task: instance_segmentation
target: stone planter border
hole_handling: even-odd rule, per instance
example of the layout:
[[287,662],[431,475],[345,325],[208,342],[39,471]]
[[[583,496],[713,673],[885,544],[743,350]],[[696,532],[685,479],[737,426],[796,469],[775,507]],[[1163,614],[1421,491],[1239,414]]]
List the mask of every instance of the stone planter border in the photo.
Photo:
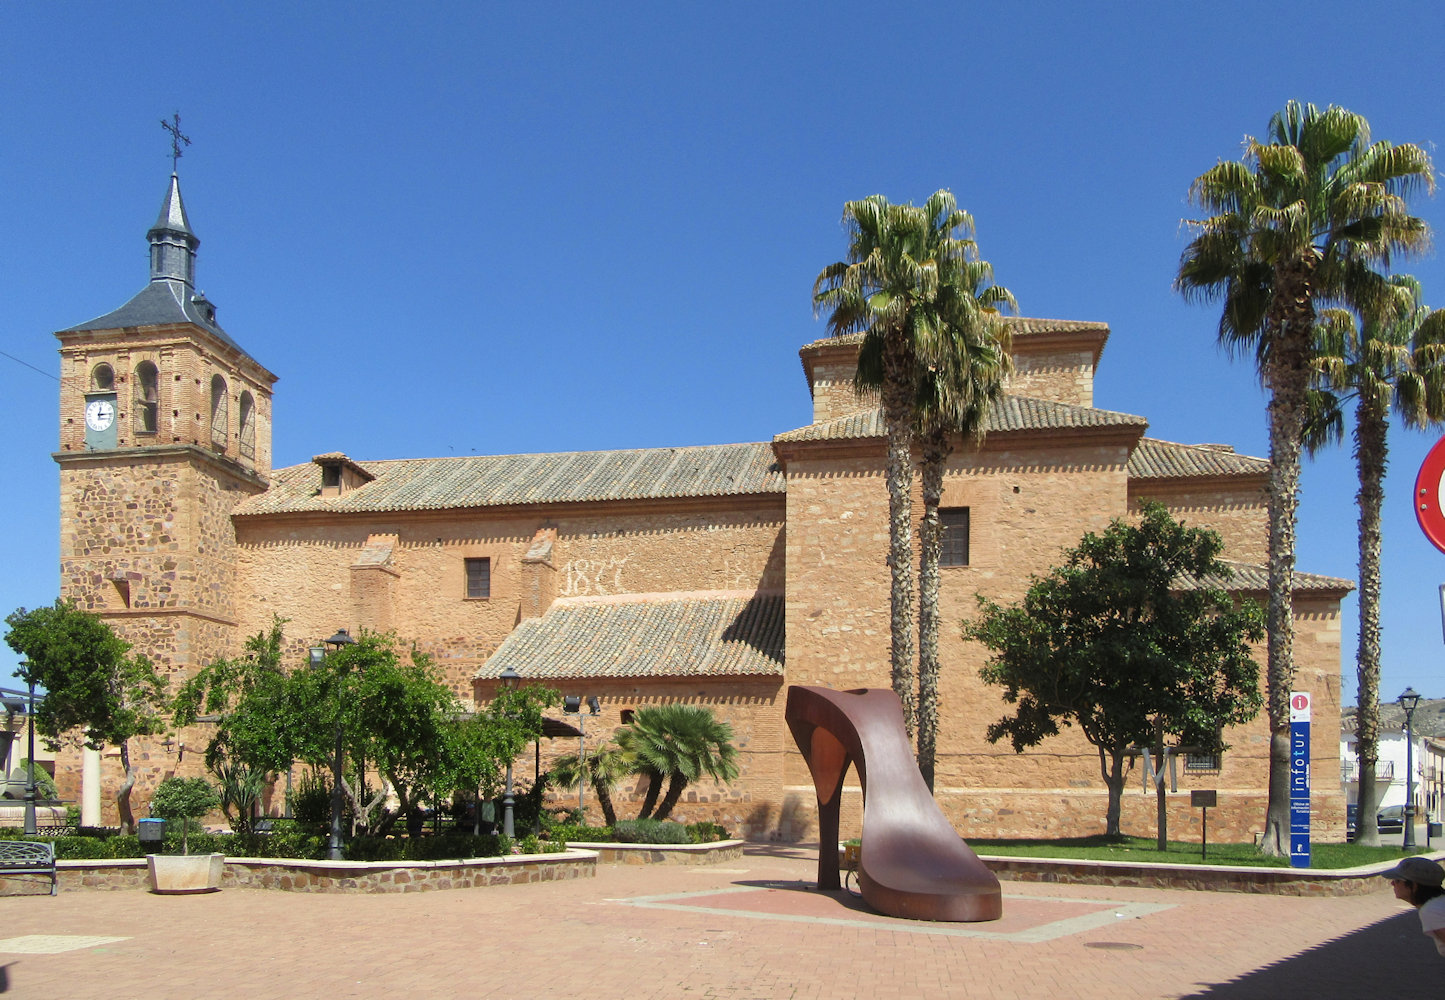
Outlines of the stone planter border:
[[[433,891],[573,879],[595,876],[596,852],[571,849],[559,853],[423,862],[341,862],[226,857],[222,888],[251,888],[314,893],[377,893]],[[150,889],[147,860],[143,859],[58,861],[57,867],[62,891]]]
[[[1306,896],[1348,896],[1369,894],[1385,888],[1378,875],[1394,866],[1395,862],[1388,861],[1347,869],[1303,869],[1247,866],[1187,865],[981,855],[981,859],[1001,880],[1254,893]],[[1445,857],[1445,851],[1429,855],[1438,860]]]
[[741,859],[746,841],[741,840],[725,840],[710,843],[682,845],[634,844],[608,842],[568,842],[568,847],[596,852],[601,863],[687,865],[707,865],[720,861]]

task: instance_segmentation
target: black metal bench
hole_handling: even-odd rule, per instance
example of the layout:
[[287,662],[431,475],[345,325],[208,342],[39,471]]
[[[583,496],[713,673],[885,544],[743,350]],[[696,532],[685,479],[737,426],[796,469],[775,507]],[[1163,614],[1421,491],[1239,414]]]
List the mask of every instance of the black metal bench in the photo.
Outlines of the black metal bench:
[[38,841],[0,841],[0,876],[27,875],[48,875],[51,882],[51,895],[58,895],[58,877],[53,843]]

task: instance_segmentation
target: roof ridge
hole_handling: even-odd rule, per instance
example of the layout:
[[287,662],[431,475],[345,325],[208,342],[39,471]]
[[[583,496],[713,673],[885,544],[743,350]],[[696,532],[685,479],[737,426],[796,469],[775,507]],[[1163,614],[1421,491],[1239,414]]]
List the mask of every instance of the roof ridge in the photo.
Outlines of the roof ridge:
[[553,603],[552,607],[574,607],[599,605],[652,604],[705,601],[710,600],[749,600],[783,595],[784,591],[774,588],[749,590],[707,590],[656,592],[603,595],[585,595],[557,598]]

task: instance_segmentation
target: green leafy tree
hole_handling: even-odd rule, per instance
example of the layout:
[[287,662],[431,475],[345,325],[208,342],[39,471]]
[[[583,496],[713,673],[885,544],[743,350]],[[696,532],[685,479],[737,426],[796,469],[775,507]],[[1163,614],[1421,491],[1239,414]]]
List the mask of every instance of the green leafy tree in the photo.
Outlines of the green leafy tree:
[[125,779],[115,796],[122,830],[130,834],[136,829],[130,798],[136,777],[131,764],[129,740],[161,732],[162,721],[158,711],[163,704],[165,683],[147,657],[129,655],[131,647],[100,618],[60,599],[52,606],[32,610],[18,609],[7,617],[7,644],[26,659],[18,675],[47,693],[36,709],[36,728],[52,743],[72,742],[98,750],[107,744],[118,748]]
[[1267,711],[1271,733],[1268,806],[1262,847],[1275,856],[1287,852],[1289,821],[1289,697],[1293,680],[1293,581],[1300,458],[1317,309],[1334,303],[1369,310],[1390,292],[1374,267],[1388,264],[1395,254],[1423,249],[1429,242],[1429,225],[1409,213],[1405,197],[1419,187],[1433,188],[1433,171],[1428,154],[1418,146],[1372,142],[1365,118],[1334,105],[1323,109],[1293,101],[1272,117],[1265,141],[1247,136],[1243,161],[1221,162],[1194,180],[1190,197],[1209,215],[1191,223],[1195,235],[1182,254],[1175,287],[1188,299],[1222,302],[1219,338],[1231,350],[1252,351],[1268,396],[1270,451],[1268,591]]
[[979,596],[980,618],[964,624],[964,638],[983,643],[993,655],[980,674],[987,683],[1000,686],[1014,713],[990,724],[986,736],[992,743],[1008,737],[1017,753],[1059,733],[1061,726],[1076,725],[1098,753],[1101,775],[1108,790],[1106,835],[1119,835],[1125,760],[1131,748],[1158,743],[1166,733],[1184,744],[1222,749],[1221,729],[1254,718],[1259,708],[1258,669],[1248,644],[1264,637],[1261,613],[1251,601],[1236,605],[1218,583],[1231,575],[1218,557],[1222,547],[1217,533],[1178,524],[1161,505],[1147,504],[1136,525],[1117,518],[1102,534],[1088,533],[1047,576],[1034,579],[1021,604],[1007,608]]
[[[618,745],[633,763],[634,771],[650,778],[638,818],[667,819],[688,784],[706,778],[719,783],[729,782],[738,776],[737,751],[732,743],[733,731],[729,724],[718,719],[709,708],[674,703],[638,709],[631,723],[619,729],[614,737]],[[659,802],[659,793],[665,781],[667,787]]]
[[183,853],[188,854],[188,829],[190,821],[202,817],[220,806],[220,798],[215,788],[203,778],[171,776],[161,781],[156,790],[150,805],[152,815],[168,820],[180,819],[182,823],[183,843]]
[[178,687],[170,706],[172,723],[179,728],[194,725],[203,714],[215,721],[204,752],[207,768],[221,781],[226,812],[238,799],[223,791],[235,787],[239,796],[246,797],[245,789],[264,779],[268,773],[287,771],[298,756],[307,722],[305,705],[299,704],[282,663],[283,630],[286,620],[275,616],[270,629],[247,639],[245,655],[237,659],[220,659],[204,667]]
[[530,743],[540,739],[543,734],[543,711],[560,703],[561,696],[556,690],[540,685],[501,689],[483,710],[471,717],[454,723],[454,734],[446,760],[447,785],[450,790],[484,799],[497,798],[504,790],[503,775],[508,764],[514,762]]
[[[293,704],[310,707],[305,731],[310,735],[296,744],[300,758],[316,767],[331,767],[338,725],[344,742],[344,757],[351,762],[350,773],[343,782],[343,793],[351,801],[357,821],[373,833],[382,834],[425,800],[433,801],[450,794],[445,765],[451,752],[448,743],[454,732],[451,722],[461,713],[460,705],[427,656],[414,650],[406,662],[398,655],[395,636],[364,632],[354,643],[328,654],[320,665],[291,674]],[[397,811],[380,813],[389,788],[367,789],[364,767],[373,767],[400,802]]]
[[563,756],[554,761],[550,771],[553,782],[559,787],[574,789],[578,787],[584,773],[597,798],[607,826],[613,826],[617,821],[612,795],[621,781],[634,772],[634,760],[614,741],[608,741],[595,748],[586,755],[585,765],[580,762],[577,754]]
[[958,209],[951,193],[940,189],[922,206],[894,205],[881,195],[845,203],[843,219],[849,238],[848,258],[825,267],[812,287],[815,311],[827,311],[830,336],[863,335],[855,386],[861,394],[878,389],[887,440],[886,475],[889,498],[890,650],[891,685],[902,703],[906,728],[911,738],[916,726],[911,505],[913,425],[918,365],[946,325],[947,292],[940,296],[947,275],[953,274],[974,255],[971,215]]
[[1312,452],[1343,440],[1346,405],[1354,400],[1353,441],[1359,487],[1356,498],[1358,510],[1359,624],[1357,654],[1358,706],[1356,725],[1359,784],[1359,814],[1355,842],[1373,847],[1379,844],[1376,816],[1379,801],[1375,781],[1378,754],[1380,666],[1381,524],[1391,411],[1410,428],[1437,426],[1445,415],[1445,313],[1423,305],[1420,284],[1407,274],[1389,278],[1398,295],[1358,322],[1351,312],[1337,308],[1322,313],[1315,348],[1318,378],[1306,427],[1305,447]]

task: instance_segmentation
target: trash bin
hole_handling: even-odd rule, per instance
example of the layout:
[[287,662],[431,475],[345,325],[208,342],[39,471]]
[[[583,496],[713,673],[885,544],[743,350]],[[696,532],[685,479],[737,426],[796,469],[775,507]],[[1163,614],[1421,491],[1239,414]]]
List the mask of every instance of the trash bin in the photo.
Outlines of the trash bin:
[[144,845],[158,845],[164,840],[165,820],[152,818],[138,820],[138,839]]

